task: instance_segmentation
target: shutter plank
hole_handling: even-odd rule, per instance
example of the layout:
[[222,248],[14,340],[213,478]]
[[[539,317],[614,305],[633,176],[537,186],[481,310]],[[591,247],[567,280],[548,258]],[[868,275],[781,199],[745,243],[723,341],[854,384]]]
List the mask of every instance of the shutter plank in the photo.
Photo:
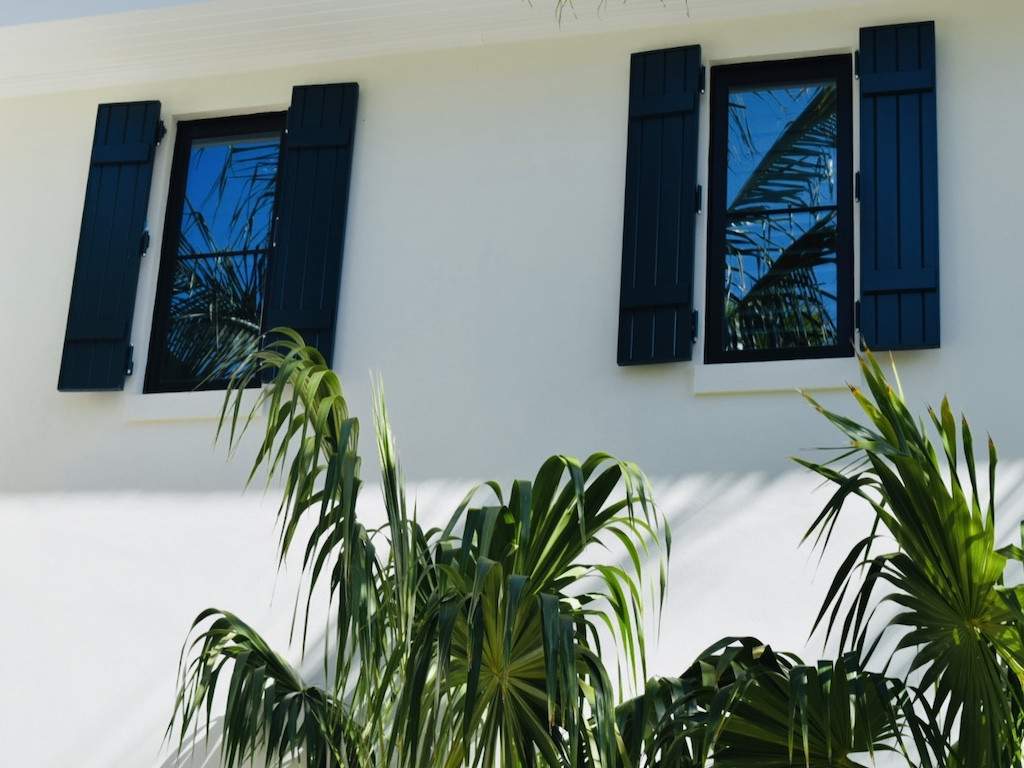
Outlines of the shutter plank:
[[692,309],[692,280],[695,240],[696,153],[700,72],[700,46],[687,47],[634,54],[631,60],[629,121],[628,128],[618,349],[619,365],[634,365],[691,359],[690,316]]
[[939,346],[937,148],[934,23],[926,22],[861,29],[860,47],[861,67],[861,336],[866,345],[877,350],[926,348]]
[[290,327],[302,334],[306,342],[320,350],[328,363],[332,362],[346,223],[347,206],[358,92],[357,84],[332,84],[294,87],[288,115],[288,131],[284,148],[277,243],[270,267],[264,322],[265,328]]
[[159,101],[99,105],[98,109],[70,303],[58,387],[62,391],[85,390],[115,390],[123,388],[139,269],[139,247],[144,229],[152,174],[154,148],[159,139]]

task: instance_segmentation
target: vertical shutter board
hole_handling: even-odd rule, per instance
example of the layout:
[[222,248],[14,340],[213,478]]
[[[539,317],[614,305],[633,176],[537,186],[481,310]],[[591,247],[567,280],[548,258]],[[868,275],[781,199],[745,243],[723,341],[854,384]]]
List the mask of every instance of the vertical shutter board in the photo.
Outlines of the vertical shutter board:
[[268,280],[265,323],[266,327],[288,326],[300,332],[307,343],[318,348],[330,363],[332,357],[344,242],[349,182],[358,90],[355,84],[296,86],[288,116],[288,134],[284,144],[278,235]]
[[671,169],[682,168],[682,142],[684,134],[682,117],[673,115],[664,119],[662,126],[660,157],[661,168],[657,207],[658,222],[654,252],[654,280],[656,285],[679,285],[679,254],[681,222],[683,218],[682,205],[682,173],[673,173]]
[[641,167],[637,191],[638,223],[633,281],[634,288],[651,286],[655,284],[659,240],[661,175],[666,169],[662,166],[661,157],[663,120],[644,120],[639,127],[642,137],[639,162]]
[[638,359],[653,360],[655,353],[655,333],[656,321],[654,309],[637,309],[634,315],[634,323],[633,353]]
[[[307,116],[307,89],[295,88],[292,103],[288,113],[284,157],[281,164],[282,186],[278,240],[272,263],[272,284],[268,289],[268,306],[280,311],[293,306],[301,306],[302,288],[307,257],[307,242],[304,236],[311,226],[311,203],[315,186],[316,161],[313,153],[289,147],[289,137],[299,132]],[[275,326],[285,324],[275,318],[271,324]]]
[[152,174],[153,150],[158,140],[160,105],[158,101],[100,105],[98,109],[69,308],[58,388],[62,390],[111,390],[123,388],[139,269],[139,247],[144,229]]
[[687,360],[691,357],[690,323],[695,224],[697,114],[700,66],[700,46],[634,54],[631,60],[630,85],[630,117],[628,127],[618,345],[618,364],[627,365]]
[[877,350],[937,347],[939,343],[937,162],[934,23],[925,22],[862,29],[860,44],[861,78],[861,333],[866,345]]

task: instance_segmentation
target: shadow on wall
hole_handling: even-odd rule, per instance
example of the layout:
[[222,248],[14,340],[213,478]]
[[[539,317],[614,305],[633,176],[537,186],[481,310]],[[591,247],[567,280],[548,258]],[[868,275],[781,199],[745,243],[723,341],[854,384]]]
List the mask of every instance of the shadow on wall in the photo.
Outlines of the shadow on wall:
[[[175,743],[159,750],[171,709],[178,652],[191,619],[207,605],[233,610],[263,634],[275,649],[296,660],[301,649],[287,644],[295,590],[301,578],[296,567],[275,572],[274,494],[262,498],[258,491],[248,495],[77,494],[0,498],[0,516],[17,548],[0,562],[0,599],[12,630],[0,634],[0,654],[23,662],[5,673],[13,690],[24,691],[15,708],[0,706],[6,726],[24,735],[24,743],[14,743],[15,764],[62,765],[70,755],[84,768],[114,765],[136,768],[213,768],[218,758],[219,724],[214,722],[210,738],[190,739],[178,756]],[[666,603],[660,628],[649,633],[651,674],[680,674],[707,645],[726,635],[753,634],[781,650],[795,651],[810,661],[824,656],[821,636],[807,637],[836,567],[851,543],[865,534],[870,518],[866,510],[854,510],[841,521],[835,543],[821,562],[809,545],[798,546],[802,535],[831,492],[808,473],[793,467],[776,475],[738,471],[654,479],[655,499],[672,526],[673,544]],[[1024,511],[1024,459],[1000,463],[997,496],[1000,542],[1017,542]],[[467,481],[441,480],[410,485],[409,496],[426,525],[446,519],[465,493]],[[73,686],[62,706],[64,716],[78,727],[60,742],[47,741],[32,715],[49,706],[51,691]],[[322,678],[322,641],[324,614],[311,616],[311,638],[299,670],[310,683]],[[369,525],[384,517],[379,487],[368,483],[361,494],[361,511]],[[145,627],[145,638],[112,639],[111,632],[130,632],[132,627]],[[63,640],[76,637],[74,652],[69,652]],[[375,470],[368,465],[363,473],[371,479]]]
[[[223,728],[223,718],[211,718],[209,735],[195,734],[183,743],[180,750],[176,750],[159,764],[159,768],[221,768],[221,748]],[[246,763],[246,768],[261,768],[267,763],[263,754]],[[295,758],[285,758],[280,765],[284,768],[297,768],[302,765],[302,760]],[[275,757],[270,764],[277,766],[277,761]]]
[[222,735],[222,718],[218,717],[211,720],[209,734],[195,734],[182,744],[180,750],[176,750],[160,764],[160,768],[216,768],[221,765],[221,755],[220,746]]

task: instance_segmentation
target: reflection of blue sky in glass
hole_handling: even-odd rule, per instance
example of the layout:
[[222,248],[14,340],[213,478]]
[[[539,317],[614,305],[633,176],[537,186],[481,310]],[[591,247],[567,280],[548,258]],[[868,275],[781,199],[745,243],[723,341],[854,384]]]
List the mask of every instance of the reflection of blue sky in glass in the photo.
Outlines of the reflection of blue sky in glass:
[[205,256],[179,260],[174,274],[163,366],[166,376],[174,380],[200,380],[214,372],[224,377],[235,371],[238,362],[255,349],[261,322],[266,263],[266,254],[258,252],[243,255],[227,256]]
[[724,283],[726,349],[742,350],[820,347],[836,345],[838,274],[836,259],[836,83],[827,83],[731,89],[729,96],[726,247]]
[[[781,207],[829,205],[835,204],[835,174],[837,154],[834,129],[826,136],[792,131],[795,121],[808,110],[830,97],[834,104],[835,83],[782,87],[731,89],[729,95],[729,121],[727,194],[730,209],[736,206]],[[765,171],[775,172],[777,184],[790,182],[793,186],[776,186],[777,200],[751,187],[765,181]],[[784,165],[775,164],[769,168],[761,167],[761,176],[754,176],[768,153],[776,144],[786,148]]]
[[763,290],[770,290],[791,280],[795,276],[802,280],[804,287],[812,287],[822,295],[829,316],[835,321],[837,272],[835,261],[835,211],[826,211],[817,213],[789,213],[753,216],[731,221],[728,234],[727,283],[729,287],[729,302],[742,302],[756,284]]
[[211,376],[220,380],[237,371],[240,362],[256,349],[261,328],[265,278],[275,200],[281,134],[271,133],[196,140],[191,145],[186,181],[177,259],[173,275],[161,374],[168,382],[198,384]]
[[272,220],[280,138],[278,134],[194,141],[191,149],[183,210],[179,254],[187,254],[248,250],[268,247]]

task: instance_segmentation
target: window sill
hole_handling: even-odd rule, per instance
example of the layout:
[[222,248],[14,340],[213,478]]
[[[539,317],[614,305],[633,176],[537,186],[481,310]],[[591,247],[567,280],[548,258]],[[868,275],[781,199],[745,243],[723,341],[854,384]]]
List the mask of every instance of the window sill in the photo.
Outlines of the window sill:
[[846,389],[848,383],[859,382],[860,376],[856,357],[715,364],[701,364],[694,367],[694,394],[700,396],[780,392],[796,393],[800,390],[821,391]]
[[[218,390],[201,391],[146,394],[131,394],[126,397],[125,416],[127,421],[141,423],[185,421],[216,421],[220,418],[226,392]],[[247,416],[255,403],[260,390],[252,388],[243,394],[241,416]],[[255,414],[255,418],[262,418],[263,414],[262,409]]]

